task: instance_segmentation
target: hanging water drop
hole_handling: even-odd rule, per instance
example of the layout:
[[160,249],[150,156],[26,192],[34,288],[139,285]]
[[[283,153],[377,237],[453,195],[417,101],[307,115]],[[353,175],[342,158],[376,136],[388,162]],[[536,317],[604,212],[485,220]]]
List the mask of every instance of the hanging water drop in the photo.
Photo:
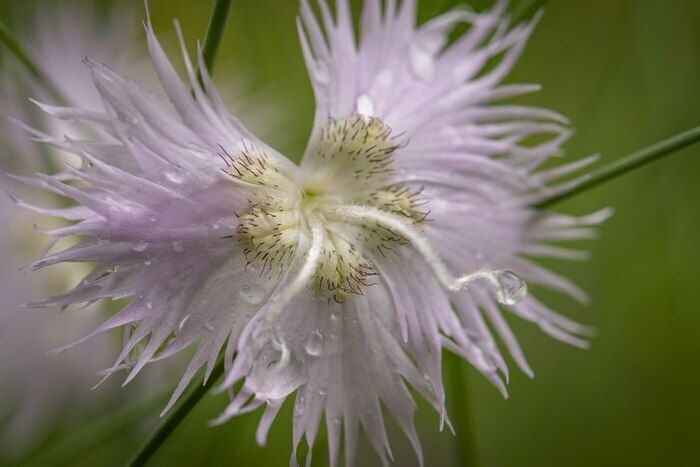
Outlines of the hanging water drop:
[[497,297],[500,304],[507,305],[514,305],[518,303],[526,297],[528,290],[526,282],[518,275],[511,271],[506,270],[504,271],[499,271],[496,278],[499,284],[499,290],[497,290]]

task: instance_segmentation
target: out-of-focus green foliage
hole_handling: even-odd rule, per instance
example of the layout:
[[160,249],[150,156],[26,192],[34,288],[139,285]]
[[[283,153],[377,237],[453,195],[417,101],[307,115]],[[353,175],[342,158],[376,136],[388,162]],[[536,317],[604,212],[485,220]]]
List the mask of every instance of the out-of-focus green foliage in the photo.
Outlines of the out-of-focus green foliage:
[[[555,207],[578,215],[613,205],[617,214],[603,226],[601,239],[584,244],[593,253],[591,262],[552,265],[582,285],[590,292],[591,304],[586,308],[559,296],[535,290],[553,307],[600,329],[590,351],[580,351],[551,340],[530,324],[511,320],[537,377],[531,381],[513,368],[507,401],[467,364],[469,394],[448,393],[448,398],[463,398],[470,409],[480,464],[489,466],[692,465],[699,459],[700,381],[697,358],[700,353],[700,286],[700,214],[700,148],[695,146]],[[518,100],[535,105],[552,108],[570,117],[577,132],[567,145],[567,161],[601,151],[604,160],[617,157],[700,123],[700,3],[694,0],[552,0],[518,66],[507,81],[542,83],[543,91]],[[311,123],[314,102],[295,34],[296,0],[234,0],[232,16],[222,43],[216,81],[224,84],[234,75],[242,72],[260,93],[279,96],[283,112],[292,117],[269,141],[296,160],[301,155]],[[206,397],[154,457],[153,465],[287,465],[291,448],[291,407],[287,404],[273,426],[267,448],[259,448],[253,440],[259,412],[212,429],[205,424],[223,408],[227,396]],[[150,0],[150,7],[156,29],[172,35],[171,19],[180,19],[188,44],[203,38],[213,1]],[[417,417],[427,465],[459,465],[455,438],[447,431],[438,433],[438,416],[421,402]],[[144,430],[131,426],[76,458],[77,465],[121,465],[139,444]],[[417,464],[406,440],[392,427],[396,466]],[[421,15],[424,19],[456,2],[422,1]],[[364,442],[358,465],[376,465],[377,459]],[[314,451],[315,465],[326,465],[327,454],[321,442]],[[481,9],[490,2],[479,0],[473,7]]]

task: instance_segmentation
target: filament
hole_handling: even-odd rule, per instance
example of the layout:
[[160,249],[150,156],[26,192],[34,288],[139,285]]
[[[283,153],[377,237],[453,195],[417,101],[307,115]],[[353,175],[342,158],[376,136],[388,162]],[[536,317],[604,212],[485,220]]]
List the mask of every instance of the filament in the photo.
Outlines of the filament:
[[[494,287],[498,301],[503,304],[512,305],[521,300],[527,292],[527,288],[524,282],[516,274],[509,271],[485,269],[476,269],[458,277],[453,275],[426,238],[417,231],[414,227],[398,216],[380,209],[364,205],[341,205],[335,209],[336,214],[348,220],[371,221],[390,229],[410,242],[430,266],[439,282],[447,289],[451,291],[458,291],[475,281],[481,279],[485,279]],[[513,281],[517,286],[509,287],[504,281]]]

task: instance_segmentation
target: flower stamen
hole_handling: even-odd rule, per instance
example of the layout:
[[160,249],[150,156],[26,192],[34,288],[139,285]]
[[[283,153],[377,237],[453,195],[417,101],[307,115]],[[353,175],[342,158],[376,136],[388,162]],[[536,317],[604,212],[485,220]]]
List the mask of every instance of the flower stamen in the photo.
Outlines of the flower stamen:
[[311,245],[307,251],[304,263],[296,276],[277,294],[272,297],[266,311],[266,319],[272,333],[275,345],[281,352],[280,359],[276,365],[277,370],[283,368],[289,360],[290,352],[279,324],[279,316],[287,305],[304,289],[315,274],[322,262],[322,253],[326,235],[326,231],[319,219],[315,216],[310,216],[308,222],[311,232]]
[[342,205],[335,208],[335,213],[346,220],[371,221],[391,230],[408,240],[423,257],[431,268],[439,282],[448,290],[453,291],[461,290],[476,280],[485,279],[494,287],[499,303],[506,305],[515,305],[527,295],[527,285],[518,275],[510,271],[483,269],[478,269],[467,273],[459,277],[455,277],[448,269],[447,265],[443,262],[425,237],[420,234],[412,225],[407,223],[405,219],[394,214],[367,205]]

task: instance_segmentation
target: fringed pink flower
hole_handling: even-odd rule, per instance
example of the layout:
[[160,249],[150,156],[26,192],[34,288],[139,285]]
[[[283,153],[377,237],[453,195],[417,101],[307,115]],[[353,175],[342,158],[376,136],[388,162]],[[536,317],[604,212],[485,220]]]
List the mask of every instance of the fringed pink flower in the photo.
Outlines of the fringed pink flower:
[[[335,466],[343,432],[347,465],[353,463],[360,426],[385,464],[392,456],[384,426],[382,404],[404,431],[421,459],[421,449],[412,419],[415,404],[406,386],[414,387],[446,419],[440,363],[443,349],[456,353],[474,366],[505,394],[506,362],[489,328],[490,324],[522,371],[532,373],[505,319],[503,310],[533,322],[556,339],[582,347],[589,329],[559,315],[529,295],[523,278],[585,301],[585,296],[574,284],[525,258],[535,256],[579,258],[582,254],[548,244],[552,241],[589,237],[607,211],[580,219],[533,209],[534,203],[564,187],[550,183],[591,160],[542,171],[538,169],[570,135],[565,118],[548,110],[496,102],[536,90],[537,86],[499,84],[521,53],[536,21],[510,27],[502,1],[484,14],[458,8],[417,27],[415,1],[365,1],[358,39],[354,33],[348,1],[338,0],[334,14],[322,0],[319,20],[304,0],[298,22],[300,39],[318,103],[313,130],[301,163],[297,166],[249,132],[222,104],[205,71],[201,86],[186,53],[182,53],[189,80],[181,82],[148,25],[149,51],[169,104],[92,59],[87,62],[104,103],[104,112],[43,106],[48,113],[95,127],[109,136],[96,141],[50,140],[55,144],[84,158],[88,168],[29,182],[72,198],[78,207],[41,211],[77,222],[50,233],[55,237],[80,236],[85,239],[72,248],[35,260],[33,269],[68,261],[95,262],[94,271],[72,291],[34,305],[46,307],[130,297],[129,303],[90,335],[123,326],[130,335],[110,371],[130,366],[129,382],[147,363],[165,358],[193,344],[197,349],[166,410],[170,408],[200,368],[206,367],[206,379],[223,348],[227,370],[223,389],[244,381],[218,422],[265,405],[257,437],[260,444],[283,401],[295,392],[294,447],[305,437],[311,446],[325,417],[331,462]],[[461,22],[469,25],[467,32],[450,42],[447,35]]]

